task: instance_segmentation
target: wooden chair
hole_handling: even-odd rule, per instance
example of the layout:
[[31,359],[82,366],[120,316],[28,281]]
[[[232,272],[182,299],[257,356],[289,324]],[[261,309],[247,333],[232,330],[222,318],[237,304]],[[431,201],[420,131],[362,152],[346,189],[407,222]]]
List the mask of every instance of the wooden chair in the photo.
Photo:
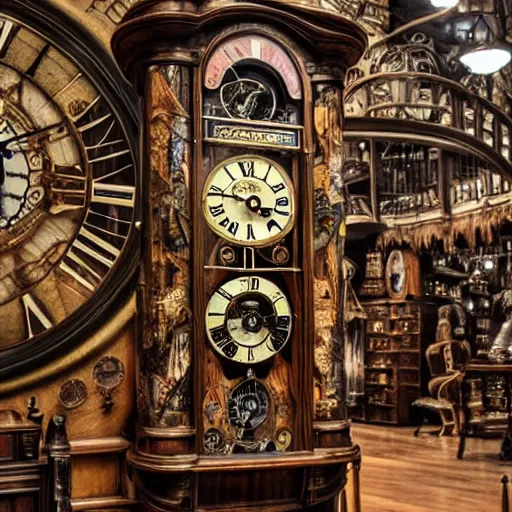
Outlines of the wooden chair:
[[[426,351],[426,357],[432,378],[427,385],[431,396],[418,398],[412,405],[418,407],[423,411],[422,422],[413,434],[417,437],[426,422],[425,410],[435,411],[441,417],[442,427],[438,433],[439,437],[447,433],[458,433],[460,429],[460,417],[457,411],[461,401],[461,386],[464,376],[464,365],[471,359],[471,351],[469,343],[464,340],[453,339],[452,335],[459,337],[464,335],[465,329],[465,315],[460,305],[448,305],[440,308],[436,336],[437,342],[428,347]],[[454,319],[457,326],[452,330]]]

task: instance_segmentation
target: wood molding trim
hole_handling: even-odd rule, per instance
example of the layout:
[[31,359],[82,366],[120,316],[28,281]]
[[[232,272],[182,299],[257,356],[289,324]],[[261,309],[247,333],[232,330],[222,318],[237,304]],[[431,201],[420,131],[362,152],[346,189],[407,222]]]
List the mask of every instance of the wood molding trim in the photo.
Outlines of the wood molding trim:
[[[112,50],[119,64],[128,77],[133,79],[136,68],[135,63],[151,63],[158,55],[158,61],[166,58],[161,51],[173,40],[193,36],[202,32],[239,23],[241,19],[250,17],[251,21],[272,25],[295,40],[335,61],[337,65],[347,68],[355,64],[363,53],[367,44],[367,36],[358,25],[335,13],[306,5],[285,3],[275,0],[262,0],[257,3],[245,2],[232,4],[228,3],[208,2],[201,6],[187,8],[173,1],[150,0],[136,5],[126,14],[123,22],[114,33],[112,40]],[[340,55],[344,55],[344,59],[340,60]]]
[[135,468],[155,473],[176,473],[191,472],[196,473],[241,471],[257,468],[258,470],[273,469],[314,467],[352,463],[357,465],[361,459],[361,452],[358,444],[345,448],[334,448],[316,449],[312,452],[293,452],[268,458],[264,458],[256,456],[244,456],[227,459],[221,456],[179,456],[173,457],[144,454],[129,451],[127,455],[128,460]]

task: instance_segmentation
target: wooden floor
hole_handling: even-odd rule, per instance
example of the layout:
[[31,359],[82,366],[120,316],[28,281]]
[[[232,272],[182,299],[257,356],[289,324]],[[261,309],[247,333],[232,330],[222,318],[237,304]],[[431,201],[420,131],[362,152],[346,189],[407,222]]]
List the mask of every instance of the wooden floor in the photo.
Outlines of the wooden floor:
[[500,439],[468,439],[464,459],[459,461],[456,457],[458,437],[438,437],[424,434],[417,438],[413,437],[413,428],[404,428],[353,424],[353,440],[362,447],[363,457],[361,480],[362,512],[501,512],[501,477],[505,474],[512,477],[512,463],[499,461],[498,454]]

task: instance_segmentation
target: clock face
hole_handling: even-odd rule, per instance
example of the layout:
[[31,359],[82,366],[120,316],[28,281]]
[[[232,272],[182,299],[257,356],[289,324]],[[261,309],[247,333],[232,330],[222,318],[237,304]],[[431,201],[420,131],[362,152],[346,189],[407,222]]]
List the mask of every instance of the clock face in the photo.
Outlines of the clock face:
[[99,288],[115,267],[131,231],[135,199],[135,170],[132,153],[121,125],[106,99],[78,67],[43,38],[9,20],[0,18],[0,323],[4,326],[0,340],[0,349],[20,343],[50,331],[86,302]]
[[221,355],[230,360],[245,364],[253,364],[265,361],[283,349],[290,337],[292,326],[292,311],[289,303],[284,293],[271,281],[260,277],[248,276],[226,282],[214,292],[208,304],[206,315],[207,336],[213,348]]
[[281,166],[269,159],[260,156],[246,155],[224,161],[212,171],[204,187],[203,200],[205,216],[208,224],[213,231],[231,243],[245,246],[262,247],[267,246],[284,237],[293,228],[295,215],[294,193],[292,184],[287,174]]

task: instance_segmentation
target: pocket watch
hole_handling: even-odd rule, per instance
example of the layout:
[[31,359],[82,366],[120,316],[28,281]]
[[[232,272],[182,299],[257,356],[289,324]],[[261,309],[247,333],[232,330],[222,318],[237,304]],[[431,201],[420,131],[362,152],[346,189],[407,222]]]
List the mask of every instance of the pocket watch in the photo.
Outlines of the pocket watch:
[[295,218],[295,200],[293,186],[285,170],[277,163],[267,158],[253,155],[246,155],[225,160],[211,172],[204,187],[203,200],[205,217],[209,226],[215,233],[231,243],[244,246],[261,247],[268,246],[287,235],[293,227]]
[[260,277],[249,276],[232,280],[225,283],[214,292],[207,306],[206,315],[207,336],[214,350],[222,356],[230,360],[244,364],[253,364],[265,361],[283,349],[290,337],[292,326],[292,311],[289,303],[285,295],[278,286],[271,281]]

